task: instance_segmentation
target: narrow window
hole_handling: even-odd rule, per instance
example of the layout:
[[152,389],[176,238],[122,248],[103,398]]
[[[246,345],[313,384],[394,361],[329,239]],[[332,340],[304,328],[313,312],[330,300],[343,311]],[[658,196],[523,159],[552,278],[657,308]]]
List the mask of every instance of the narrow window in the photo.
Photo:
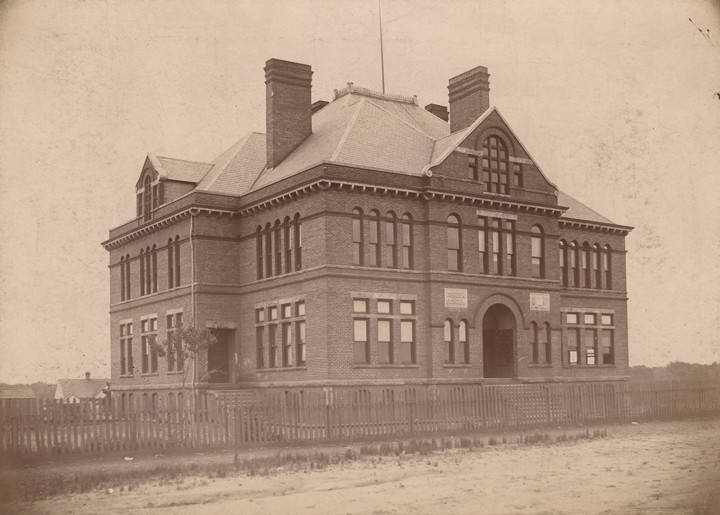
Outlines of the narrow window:
[[157,275],[157,250],[156,245],[153,245],[152,250],[152,291],[157,293],[157,282],[158,284]]
[[169,238],[167,248],[167,254],[168,258],[167,262],[168,284],[168,289],[172,289],[174,286],[174,271],[173,248],[173,240]]
[[543,344],[544,352],[543,356],[545,364],[550,364],[552,361],[552,337],[551,328],[549,323],[545,322],[544,326],[543,337]]
[[296,357],[298,366],[304,366],[306,363],[306,322],[304,320],[296,322]]
[[152,192],[151,183],[151,178],[147,174],[144,180],[143,197],[143,208],[144,220],[146,221],[150,220],[151,216],[151,196]]
[[544,253],[543,232],[541,227],[535,224],[531,229],[531,269],[532,277],[537,278],[544,278]]
[[487,237],[487,232],[486,230],[487,218],[480,215],[478,218],[478,239],[479,259],[480,273],[488,273]]
[[[183,347],[182,334],[181,332],[180,336],[182,337],[176,339],[175,343],[176,345],[175,352],[176,366],[176,370],[180,371],[184,370],[185,359],[185,355]],[[183,325],[182,313],[175,313],[175,329],[181,329]]]
[[513,187],[523,188],[523,182],[522,165],[519,163],[512,163],[513,177]]
[[141,296],[145,295],[145,260],[144,249],[141,249],[139,256],[140,268],[139,280],[140,286],[140,294]]
[[265,258],[265,276],[270,278],[273,274],[272,259],[272,240],[271,227],[270,223],[266,223],[265,229],[263,237],[264,238]]
[[582,261],[584,280],[584,288],[592,288],[591,269],[591,250],[589,245],[586,241],[583,245],[582,253],[583,257]]
[[262,279],[264,275],[263,252],[263,240],[262,229],[259,225],[256,230],[256,279]]
[[176,234],[175,241],[174,253],[175,267],[175,281],[174,283],[176,287],[181,286],[181,272],[180,249],[180,238]]
[[479,179],[479,175],[478,156],[474,155],[468,155],[468,179],[476,181],[480,180]]
[[388,212],[387,218],[384,222],[384,231],[385,255],[384,261],[389,267],[396,268],[397,266],[397,256],[396,217],[393,212]]
[[275,261],[275,275],[281,275],[283,271],[282,266],[282,229],[280,221],[276,219],[274,230],[274,247],[275,253],[274,257]]
[[605,288],[611,291],[612,287],[612,258],[611,249],[609,245],[605,245],[604,250],[603,256],[604,260],[603,264],[603,268],[605,275]]
[[293,365],[292,348],[293,341],[292,338],[292,327],[290,323],[284,323],[282,326],[282,363],[283,367],[289,367]]
[[573,365],[579,364],[579,357],[578,346],[579,340],[578,329],[568,329],[566,334],[567,340],[568,364]]
[[302,270],[302,229],[300,220],[300,216],[297,212],[294,217],[294,242],[295,264],[295,270]]
[[370,361],[370,357],[368,337],[368,319],[353,319],[353,326],[354,356],[354,362],[360,364],[368,364]]
[[379,354],[379,362],[382,364],[388,364],[393,363],[392,325],[391,320],[379,319],[377,322],[377,338]]
[[596,289],[602,289],[602,277],[600,269],[601,253],[600,246],[596,243],[594,243],[592,251],[592,263],[595,286]]
[[568,279],[567,256],[567,246],[565,240],[560,240],[559,245],[559,260],[561,276],[561,281],[563,286],[568,286]]
[[136,217],[138,218],[142,216],[143,214],[143,192],[141,191],[136,194]]
[[285,273],[289,273],[293,271],[292,262],[293,239],[292,236],[292,225],[291,221],[289,217],[285,217],[283,224],[283,236],[285,256]]
[[276,336],[277,325],[273,324],[268,326],[268,334],[269,356],[269,368],[276,368],[278,364],[277,341]]
[[261,369],[265,368],[264,359],[264,352],[265,354],[264,345],[264,327],[259,325],[256,329],[256,363],[257,369]]
[[585,350],[586,361],[585,361],[587,365],[596,365],[597,348],[597,344],[596,329],[586,328],[584,331],[584,342],[583,342]]
[[539,364],[539,341],[538,328],[536,322],[531,322],[531,364]]
[[126,270],[125,274],[126,286],[126,299],[130,300],[131,296],[131,275],[130,260],[130,256],[128,253],[125,258],[125,264]]
[[603,329],[601,332],[601,354],[602,364],[607,365],[611,365],[615,363],[614,356],[614,333],[612,329]]
[[124,330],[126,325],[122,324],[120,326],[120,375],[125,375],[127,372],[126,366],[125,345],[125,341],[123,337],[125,336]]
[[416,363],[415,338],[415,324],[414,320],[401,320],[400,325],[400,334],[399,362],[405,364],[412,364]]
[[492,219],[490,228],[491,242],[492,247],[491,251],[492,255],[492,269],[491,273],[502,275],[502,265],[500,243],[501,239],[500,230],[500,219]]
[[368,264],[371,266],[381,266],[379,242],[380,228],[379,212],[373,209],[370,213],[368,240],[369,242],[369,260]]
[[515,263],[514,241],[515,239],[515,225],[513,221],[507,220],[503,221],[505,239],[504,243],[505,259],[505,267],[504,265],[505,274],[514,276],[516,272]]
[[400,225],[401,233],[401,243],[402,247],[401,258],[401,268],[406,269],[413,269],[413,250],[412,227],[412,220],[409,214],[404,214]]
[[305,302],[303,301],[300,301],[296,302],[296,316],[300,317],[304,317],[305,315]]
[[458,349],[461,355],[459,361],[464,364],[469,364],[470,360],[469,351],[469,347],[467,323],[465,320],[462,320],[458,327]]
[[125,289],[125,283],[126,285],[125,276],[125,267],[124,256],[121,256],[120,261],[120,274],[121,296],[121,301],[122,301],[126,300]]
[[462,249],[461,232],[460,219],[455,215],[450,215],[447,219],[447,262],[449,271],[462,271]]
[[145,264],[146,280],[146,284],[145,288],[146,294],[152,293],[152,258],[151,251],[150,247],[146,247],[146,251],[145,256],[146,260]]
[[569,265],[570,271],[569,276],[570,286],[579,287],[579,273],[577,265],[578,251],[578,247],[576,242],[571,242],[569,246],[568,256],[569,258]]
[[445,364],[451,364],[455,362],[455,353],[453,337],[453,329],[451,320],[445,320],[443,328],[443,336],[445,352]]
[[353,241],[352,248],[352,263],[355,265],[363,265],[364,260],[362,212],[359,208],[353,208],[352,229],[352,237]]

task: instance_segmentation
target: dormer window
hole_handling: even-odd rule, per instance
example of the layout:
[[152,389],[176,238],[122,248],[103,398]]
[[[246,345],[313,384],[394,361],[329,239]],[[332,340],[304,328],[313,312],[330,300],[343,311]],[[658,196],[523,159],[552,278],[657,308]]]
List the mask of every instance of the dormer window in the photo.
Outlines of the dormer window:
[[137,217],[142,217],[144,221],[149,221],[152,217],[152,212],[156,209],[163,203],[162,195],[162,183],[158,181],[153,182],[152,175],[148,172],[143,179],[142,185],[138,191],[136,196],[137,200],[136,209],[137,207]]
[[507,147],[503,141],[497,136],[490,136],[483,142],[483,157],[482,161],[483,177],[488,192],[494,193],[509,194],[508,165],[509,167]]

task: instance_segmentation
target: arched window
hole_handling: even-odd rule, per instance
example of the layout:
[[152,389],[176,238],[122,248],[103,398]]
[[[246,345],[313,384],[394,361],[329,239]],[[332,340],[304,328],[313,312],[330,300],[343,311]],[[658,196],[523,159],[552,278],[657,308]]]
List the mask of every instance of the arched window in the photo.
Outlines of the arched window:
[[458,349],[461,354],[459,361],[464,364],[468,364],[470,361],[468,333],[468,325],[466,320],[462,320],[458,327]]
[[487,241],[487,217],[483,216],[478,216],[478,244],[480,273],[488,273],[488,264]]
[[145,276],[146,283],[145,288],[146,294],[150,294],[152,291],[152,256],[150,247],[148,246],[145,253],[145,268],[146,278]]
[[612,288],[612,253],[610,245],[605,245],[603,255],[603,269],[605,276],[605,288],[609,290],[613,289]]
[[569,245],[568,253],[569,269],[569,285],[575,287],[579,287],[579,280],[578,259],[578,247],[577,243],[573,241]]
[[153,293],[157,292],[157,249],[156,245],[153,245],[152,250],[152,289]]
[[120,273],[121,295],[121,301],[122,301],[126,300],[125,293],[125,288],[126,284],[125,279],[125,260],[124,256],[121,256],[120,261]]
[[582,256],[581,263],[582,261],[583,283],[584,288],[592,288],[591,277],[591,252],[589,244],[584,241],[582,249]]
[[125,260],[125,267],[126,295],[126,299],[130,300],[131,296],[131,278],[130,259],[130,255],[126,253]]
[[291,219],[286,216],[283,222],[283,235],[285,255],[285,273],[292,272],[292,252],[293,248],[292,227]]
[[354,208],[352,212],[353,216],[352,221],[352,263],[355,265],[364,265],[364,259],[363,224],[362,210],[358,208]]
[[457,215],[452,214],[447,217],[447,263],[449,271],[462,271],[462,250],[461,229],[460,220]]
[[258,226],[256,230],[256,275],[257,279],[262,279],[264,274],[263,245],[263,238],[262,227]]
[[505,194],[509,193],[508,168],[508,154],[506,144],[497,136],[490,136],[484,141],[483,148],[483,178],[487,185],[487,191],[494,193],[500,193]]
[[265,259],[265,276],[270,278],[273,274],[272,261],[272,243],[271,224],[268,222],[265,227],[264,235]]
[[402,248],[401,255],[401,268],[406,269],[413,269],[413,247],[412,224],[412,219],[409,214],[405,213],[402,217],[400,226],[401,248]]
[[141,296],[145,295],[145,254],[144,249],[141,249],[139,254],[140,270],[139,278],[140,288],[140,294]]
[[538,328],[536,322],[531,322],[531,361],[534,365],[539,363],[539,341]]
[[379,241],[380,231],[380,216],[378,210],[372,210],[370,213],[370,218],[368,227],[369,259],[368,264],[371,266],[381,266]]
[[595,284],[595,289],[602,289],[602,278],[600,270],[601,253],[599,244],[595,243],[592,249],[592,266]]
[[568,286],[567,249],[567,245],[564,240],[560,240],[559,245],[559,260],[561,276],[561,281],[563,286]]
[[274,249],[275,253],[274,257],[275,261],[275,275],[282,275],[282,231],[281,224],[280,220],[276,220],[274,228]]
[[174,256],[175,264],[174,262],[175,274],[175,280],[174,282],[176,287],[180,286],[181,282],[180,253],[180,239],[178,234],[175,238]]
[[295,270],[301,270],[302,266],[302,230],[299,213],[296,213],[294,217],[294,222],[293,226],[294,232],[294,242],[295,264]]
[[445,355],[445,363],[451,364],[455,362],[455,351],[453,337],[453,332],[452,321],[448,319],[449,320],[445,320],[443,328],[443,335]]
[[385,256],[384,261],[386,265],[393,268],[397,268],[397,246],[396,223],[396,216],[394,212],[391,211],[387,213],[386,218],[383,223],[384,227],[384,234]]
[[174,270],[173,247],[173,242],[172,238],[169,238],[167,246],[167,254],[168,258],[167,263],[168,285],[168,289],[172,289],[174,286]]
[[552,338],[550,325],[547,321],[544,324],[544,340],[545,344],[544,351],[544,355],[545,363],[550,364],[552,361]]
[[532,277],[538,278],[542,278],[545,276],[544,265],[544,249],[543,230],[538,224],[531,227],[531,267]]
[[143,198],[143,208],[144,220],[146,221],[150,219],[152,202],[151,198],[152,196],[151,178],[149,174],[144,177]]

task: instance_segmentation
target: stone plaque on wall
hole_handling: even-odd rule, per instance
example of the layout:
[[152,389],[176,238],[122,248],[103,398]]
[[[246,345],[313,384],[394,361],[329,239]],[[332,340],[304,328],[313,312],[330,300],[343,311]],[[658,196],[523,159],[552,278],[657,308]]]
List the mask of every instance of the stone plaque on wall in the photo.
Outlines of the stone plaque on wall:
[[466,309],[468,306],[468,302],[467,289],[451,288],[445,288],[444,290],[445,308],[453,308]]
[[549,293],[529,293],[529,309],[532,311],[550,311],[550,297]]

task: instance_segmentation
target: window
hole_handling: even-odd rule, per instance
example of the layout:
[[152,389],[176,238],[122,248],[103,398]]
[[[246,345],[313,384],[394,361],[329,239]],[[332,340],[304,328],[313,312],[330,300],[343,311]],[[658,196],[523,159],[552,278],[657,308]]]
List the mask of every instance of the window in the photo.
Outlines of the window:
[[300,220],[300,216],[297,212],[294,217],[294,222],[293,226],[294,230],[294,241],[295,263],[295,270],[301,270],[302,266],[302,229]]
[[292,351],[293,345],[292,332],[292,328],[291,323],[283,323],[282,326],[282,367],[288,367],[293,365],[293,360]]
[[578,350],[579,336],[579,329],[568,329],[566,335],[567,333],[567,344],[568,360],[568,364],[573,365],[579,364],[579,354]]
[[278,365],[277,340],[276,337],[277,324],[272,324],[268,326],[268,333],[269,355],[269,362],[268,364],[270,368],[276,368]]
[[605,276],[605,288],[611,291],[612,287],[612,260],[611,249],[609,245],[605,245],[603,255],[603,269]]
[[531,229],[531,275],[535,278],[544,278],[544,251],[543,232],[541,227],[535,224]]
[[543,352],[545,363],[550,364],[552,361],[552,335],[551,328],[549,323],[545,322],[541,342],[541,352]]
[[354,362],[360,364],[370,364],[370,352],[368,338],[368,319],[353,319],[353,326],[354,356]]
[[377,303],[377,312],[381,314],[391,314],[392,312],[392,300],[378,300]]
[[270,223],[266,223],[265,229],[263,237],[264,241],[265,253],[265,277],[271,277],[273,273],[272,260],[272,246],[271,231],[271,227]]
[[583,323],[589,325],[595,325],[596,321],[596,314],[586,313],[583,317]]
[[174,338],[177,333],[178,329],[182,327],[182,313],[172,313],[166,315],[166,329],[168,340],[173,342],[173,344],[168,346],[167,353],[167,372],[182,371],[184,366],[184,360],[182,354],[182,342],[178,339]]
[[410,315],[414,314],[414,301],[400,301],[400,314],[405,315]]
[[488,273],[487,237],[486,227],[487,223],[487,218],[483,216],[478,216],[478,243],[479,257],[480,273]]
[[602,314],[601,317],[601,324],[604,325],[613,325],[613,315],[609,314]]
[[476,181],[480,180],[479,179],[479,168],[478,157],[475,155],[468,155],[468,179]]
[[140,290],[140,295],[143,296],[145,295],[145,254],[144,249],[141,249],[139,254],[140,272],[139,276]]
[[[184,371],[185,361],[184,363],[185,355],[183,349],[183,344],[182,340],[178,338],[175,342],[175,360],[176,358],[175,369],[178,371]],[[183,324],[183,312],[175,313],[175,326],[176,330],[182,328]]]
[[483,175],[488,177],[486,188],[490,193],[500,193],[505,194],[509,193],[508,174],[508,155],[505,143],[497,136],[490,136],[484,141],[483,148]]
[[158,352],[155,346],[157,335],[157,318],[145,318],[141,322],[142,367],[142,374],[152,374],[157,373],[158,367]]
[[520,163],[512,163],[513,179],[513,187],[517,187],[519,188],[523,187],[523,183],[522,166]]
[[130,258],[130,254],[126,254],[124,263],[125,265],[125,299],[128,300],[131,298],[131,277]]
[[[289,368],[299,366],[305,366],[307,349],[306,335],[305,306],[304,300],[285,302],[278,306],[259,307],[255,309],[256,337],[256,365],[257,369],[270,368]],[[283,323],[276,324],[279,316]]]
[[566,324],[577,324],[578,322],[578,314],[576,313],[566,313],[565,316],[566,320]]
[[292,304],[288,303],[287,304],[283,304],[281,307],[282,318],[291,318],[292,316]]
[[285,253],[285,273],[290,273],[293,269],[292,262],[293,236],[292,225],[291,221],[289,217],[285,217],[283,224],[283,242]]
[[144,220],[147,221],[151,219],[151,197],[152,193],[151,184],[151,179],[150,174],[146,175],[144,180],[143,195],[143,210]]
[[256,279],[262,279],[264,275],[263,260],[263,236],[262,227],[258,226],[256,230]]
[[510,220],[505,220],[503,223],[505,242],[504,240],[505,262],[504,267],[505,275],[515,275],[516,272],[514,246],[515,233],[514,235],[515,226],[514,222]]
[[[304,366],[306,363],[306,323],[304,320],[296,321],[296,358],[298,366]],[[304,315],[304,311],[302,314]]]
[[445,358],[444,360],[446,364],[451,364],[455,362],[455,351],[453,337],[453,329],[451,320],[445,320],[443,328],[443,336],[445,352]]
[[464,364],[468,364],[470,362],[469,357],[469,344],[467,332],[467,322],[463,319],[458,326],[458,342],[459,362]]
[[578,256],[578,246],[576,242],[571,242],[569,246],[569,253],[568,251],[570,273],[569,278],[570,284],[568,285],[575,287],[579,287],[580,284],[579,279],[579,272],[577,264]]
[[157,292],[157,249],[156,245],[153,245],[152,250],[152,291],[153,293]]
[[415,320],[400,320],[400,343],[398,351],[398,362],[404,364],[414,364],[416,361],[415,338]]
[[174,283],[176,287],[181,286],[181,278],[180,255],[180,239],[178,234],[175,238],[174,256],[175,264],[174,262],[175,274],[175,279]]
[[265,364],[264,359],[265,355],[264,342],[264,326],[256,326],[256,366],[259,370],[265,368]]
[[447,219],[447,255],[448,271],[462,271],[462,246],[460,220],[458,216],[454,215],[450,215]]
[[583,275],[584,287],[587,288],[592,288],[591,277],[591,267],[590,269],[591,251],[589,245],[586,241],[582,248],[582,257],[581,262]]
[[260,323],[265,321],[265,312],[264,308],[257,308],[256,311],[256,323]]
[[132,375],[134,371],[132,345],[133,324],[129,321],[128,323],[120,324],[120,376]]
[[500,219],[492,219],[490,223],[490,236],[491,236],[490,240],[492,247],[491,251],[492,253],[492,269],[491,273],[502,275],[502,261],[500,257]]
[[535,322],[531,322],[531,364],[539,364],[539,342],[538,327]]
[[305,302],[303,301],[300,301],[296,302],[296,316],[300,317],[304,317],[305,315]]
[[152,258],[151,251],[150,247],[146,247],[145,256],[145,268],[146,276],[145,278],[146,282],[145,289],[145,293],[148,294],[152,293],[151,286],[152,288]]
[[282,249],[282,231],[281,222],[276,219],[274,229],[274,246],[275,274],[280,276],[283,272],[282,261],[283,254]]
[[586,355],[586,365],[596,365],[597,346],[597,342],[596,329],[586,328],[584,331],[584,344]]
[[601,364],[606,365],[614,365],[614,334],[613,330],[607,329],[602,329],[601,332],[601,340],[600,344],[601,354],[600,356],[601,360]]
[[397,266],[397,249],[396,226],[396,215],[392,212],[387,213],[387,219],[383,222],[384,228],[384,236],[385,252],[383,262],[387,265],[385,266],[396,268]]
[[596,242],[592,249],[592,265],[593,273],[595,284],[595,289],[602,289],[602,278],[599,265],[601,258],[600,246]]
[[369,247],[368,264],[371,266],[381,266],[380,257],[379,237],[380,233],[380,221],[379,212],[373,209],[370,213],[370,218],[368,227],[369,231],[368,237]]
[[560,240],[559,245],[559,260],[561,275],[561,281],[563,286],[568,286],[568,279],[567,256],[567,246],[565,240]]
[[391,320],[383,319],[379,319],[377,322],[377,331],[378,353],[379,362],[382,364],[388,364],[393,363],[392,325]]
[[400,223],[401,253],[400,264],[402,269],[413,269],[413,253],[412,246],[413,248],[412,229],[412,220],[409,214],[404,214]]
[[174,286],[174,269],[173,246],[173,242],[172,238],[169,238],[167,246],[167,271],[168,289],[172,289]]
[[353,302],[353,312],[358,313],[367,313],[368,309],[368,301],[365,299],[354,299]]
[[[578,365],[583,355],[585,360],[584,364],[588,366],[605,365],[615,365],[614,348],[614,313],[583,313],[582,318],[583,341],[577,343]],[[579,329],[573,329],[572,337],[569,329],[567,329],[567,340],[569,345],[571,337],[575,341],[579,340]],[[573,313],[573,320],[569,319],[570,313],[566,313],[566,323],[578,323],[577,314]]]
[[352,236],[353,240],[352,251],[352,263],[355,265],[363,265],[364,261],[363,223],[362,216],[362,211],[358,208],[353,208],[352,229]]
[[124,263],[125,257],[121,255],[120,262],[120,278],[121,292],[121,296],[120,300],[122,301],[126,300],[125,297],[125,261]]
[[271,306],[268,308],[268,312],[269,320],[274,321],[272,320],[277,320],[277,306]]

